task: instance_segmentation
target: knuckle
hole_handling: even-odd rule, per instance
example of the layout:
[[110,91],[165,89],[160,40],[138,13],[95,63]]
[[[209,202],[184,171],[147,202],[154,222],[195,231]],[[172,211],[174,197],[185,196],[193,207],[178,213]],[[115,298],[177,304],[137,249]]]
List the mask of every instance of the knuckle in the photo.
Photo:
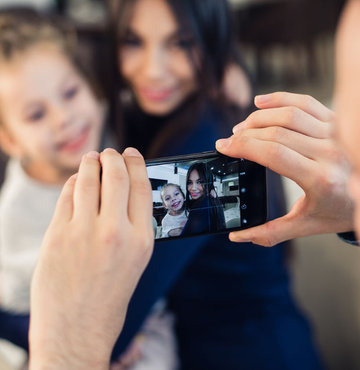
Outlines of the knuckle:
[[292,124],[296,123],[299,119],[301,115],[301,111],[299,108],[292,106],[291,107],[287,107],[287,111],[286,116],[287,119],[286,122]]
[[154,244],[154,237],[153,233],[152,228],[140,233],[135,230],[132,238],[133,242],[132,243],[133,247],[132,250],[134,254],[134,258],[139,262],[148,261],[152,253]]
[[268,155],[267,157],[269,162],[273,160],[277,160],[282,161],[283,155],[283,150],[282,146],[278,143],[274,142],[269,142],[268,145]]
[[121,234],[119,225],[114,222],[110,220],[109,219],[106,223],[106,227],[102,227],[100,234],[100,238],[104,245],[109,247],[114,246],[119,246],[123,244],[126,240],[126,233],[122,232]]
[[128,182],[129,180],[129,178],[128,173],[120,168],[109,168],[106,173],[107,177],[112,181],[120,183]]
[[302,95],[302,99],[301,103],[304,108],[306,109],[310,109],[314,106],[315,100],[313,97],[307,94],[303,94],[305,95]]
[[260,113],[261,115],[261,110],[257,110],[253,112],[246,118],[247,127],[254,127],[259,118]]
[[131,181],[131,189],[135,191],[137,194],[147,196],[150,194],[151,194],[151,187],[150,183],[148,179],[144,180],[137,179]]
[[343,159],[343,155],[342,153],[337,146],[335,146],[333,142],[327,142],[325,146],[323,148],[323,153],[326,159],[333,163],[340,163]]
[[83,193],[85,194],[89,192],[93,192],[93,191],[98,189],[100,183],[98,178],[92,177],[88,177],[83,181],[79,181],[77,185],[79,190]]
[[284,129],[281,127],[277,126],[273,126],[268,129],[270,140],[278,142],[281,142],[284,136]]

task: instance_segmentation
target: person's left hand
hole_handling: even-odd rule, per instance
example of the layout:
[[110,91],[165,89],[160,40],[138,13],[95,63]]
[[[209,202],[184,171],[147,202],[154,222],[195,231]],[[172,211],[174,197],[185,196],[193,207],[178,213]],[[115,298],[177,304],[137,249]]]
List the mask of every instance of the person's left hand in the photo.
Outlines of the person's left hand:
[[259,110],[251,114],[245,121],[234,127],[234,135],[227,139],[218,140],[216,146],[217,150],[224,154],[232,157],[243,158],[256,162],[294,181],[303,189],[304,193],[295,203],[288,214],[259,226],[235,232],[230,233],[230,240],[237,242],[251,242],[266,246],[271,246],[288,239],[322,233],[346,232],[353,230],[353,203],[347,191],[347,185],[349,173],[349,166],[342,152],[332,138],[332,123],[334,116],[333,112],[313,98],[308,96],[283,92],[278,92],[256,98],[255,103]]
[[44,238],[39,259],[33,276],[31,292],[30,353],[30,369],[48,368],[55,369],[108,369],[113,346],[122,328],[126,313],[128,303],[140,277],[151,256],[154,239],[152,223],[152,204],[151,187],[147,175],[144,160],[138,151],[129,147],[122,156],[110,148],[99,154],[93,151],[83,157],[77,177],[72,177],[65,185],[58,201],[53,218]]

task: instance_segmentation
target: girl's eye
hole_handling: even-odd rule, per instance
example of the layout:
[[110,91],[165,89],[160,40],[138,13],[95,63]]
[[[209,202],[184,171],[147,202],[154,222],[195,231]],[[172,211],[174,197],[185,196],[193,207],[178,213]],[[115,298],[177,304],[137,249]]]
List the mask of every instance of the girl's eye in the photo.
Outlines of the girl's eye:
[[165,201],[168,201],[170,198],[169,197],[165,197]]
[[35,122],[39,121],[44,118],[45,114],[46,114],[45,109],[37,109],[32,112],[27,116],[27,120],[31,122]]
[[78,86],[74,86],[70,88],[69,87],[66,91],[65,89],[64,97],[66,100],[70,100],[76,96],[79,90]]

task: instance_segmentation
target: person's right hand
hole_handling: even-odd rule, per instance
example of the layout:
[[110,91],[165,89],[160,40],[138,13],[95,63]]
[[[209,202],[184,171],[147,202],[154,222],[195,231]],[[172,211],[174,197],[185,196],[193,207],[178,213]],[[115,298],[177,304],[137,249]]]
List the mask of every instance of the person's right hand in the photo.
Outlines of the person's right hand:
[[245,158],[258,163],[294,181],[303,189],[304,193],[295,203],[288,214],[259,226],[235,232],[230,233],[230,240],[237,242],[251,241],[256,244],[271,246],[283,241],[298,237],[324,233],[345,232],[353,230],[353,203],[347,191],[347,185],[349,173],[349,167],[340,149],[332,138],[332,123],[334,116],[333,112],[313,98],[308,96],[283,92],[279,92],[255,98],[255,103],[259,110],[254,112],[243,122],[234,127],[234,135],[227,139],[219,140],[216,147],[219,152],[232,157]]
[[147,175],[144,160],[138,151],[129,147],[122,156],[110,148],[99,154],[93,151],[83,157],[77,177],[72,177],[65,185],[58,201],[53,218],[44,238],[39,259],[33,276],[31,292],[30,353],[30,369],[50,368],[55,369],[108,369],[110,357],[114,344],[122,328],[126,313],[128,303],[141,275],[151,256],[154,239],[152,223],[152,206],[151,187]]

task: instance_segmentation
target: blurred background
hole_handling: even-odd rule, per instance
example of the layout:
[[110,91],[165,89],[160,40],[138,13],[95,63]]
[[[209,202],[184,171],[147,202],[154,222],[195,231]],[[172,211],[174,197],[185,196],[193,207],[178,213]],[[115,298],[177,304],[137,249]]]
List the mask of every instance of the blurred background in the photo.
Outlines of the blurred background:
[[[334,34],[344,0],[231,0],[238,44],[256,94],[281,90],[310,94],[327,106],[332,107],[333,72]],[[323,235],[295,240],[293,244],[293,252],[289,261],[293,275],[293,289],[299,303],[310,319],[313,325],[315,338],[328,369],[333,370],[355,370],[360,368],[360,249],[346,244],[335,235]],[[10,6],[33,7],[41,11],[60,14],[66,17],[79,31],[82,57],[87,58],[100,78],[105,92],[111,97],[112,77],[104,51],[108,46],[107,22],[109,13],[107,0],[0,0],[0,9]],[[0,357],[0,370],[22,368],[25,355],[21,351],[2,342]],[[294,183],[284,179],[289,209],[302,191]]]

